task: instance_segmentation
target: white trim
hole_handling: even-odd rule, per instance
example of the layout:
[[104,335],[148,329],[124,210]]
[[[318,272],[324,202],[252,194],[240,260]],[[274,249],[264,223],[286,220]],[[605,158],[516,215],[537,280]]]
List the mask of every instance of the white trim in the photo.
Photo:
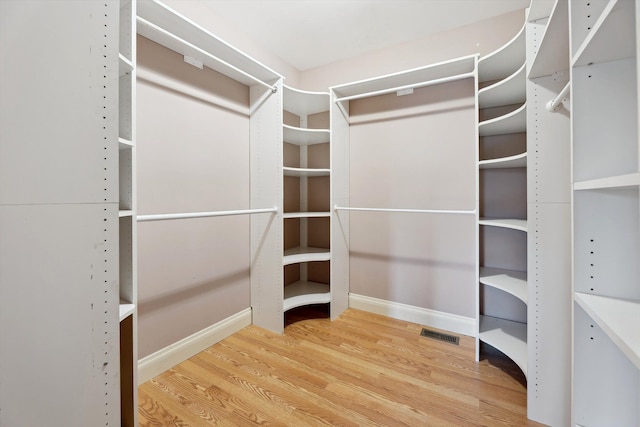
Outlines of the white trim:
[[208,327],[139,360],[138,363],[138,380],[140,385],[145,382],[187,359],[202,351],[252,323],[251,307],[246,309]]
[[409,305],[375,298],[351,293],[349,295],[349,307],[387,316],[395,319],[408,321],[431,327],[445,330],[473,337],[475,337],[476,331],[476,323],[474,318],[457,315]]

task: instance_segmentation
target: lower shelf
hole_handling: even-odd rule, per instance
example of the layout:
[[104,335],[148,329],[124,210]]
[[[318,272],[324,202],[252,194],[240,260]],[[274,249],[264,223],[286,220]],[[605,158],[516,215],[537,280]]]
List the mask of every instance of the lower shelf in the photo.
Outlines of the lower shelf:
[[120,322],[121,322],[135,311],[135,304],[128,303],[121,301],[119,307],[119,318]]
[[486,316],[480,316],[480,328],[479,339],[499,350],[513,360],[527,377],[527,356],[528,352],[527,345],[527,324]]
[[297,307],[306,305],[326,303],[330,303],[330,286],[326,284],[304,281],[298,281],[284,287],[284,298],[283,307],[284,311]]
[[330,250],[325,248],[305,247],[298,247],[290,249],[284,251],[283,265],[288,265],[298,263],[320,261],[329,261],[331,258]]

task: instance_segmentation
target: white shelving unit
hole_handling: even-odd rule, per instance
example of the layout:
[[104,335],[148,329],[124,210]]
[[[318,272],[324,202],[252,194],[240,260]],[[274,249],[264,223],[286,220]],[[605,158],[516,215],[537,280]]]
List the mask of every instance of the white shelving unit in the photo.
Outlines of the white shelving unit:
[[527,339],[527,325],[522,323],[488,316],[480,316],[479,325],[479,335],[481,340],[506,354],[518,365],[525,375],[527,375],[527,356],[528,352]]
[[330,229],[329,192],[331,176],[330,161],[329,94],[325,92],[307,92],[284,86],[283,103],[283,129],[284,157],[283,161],[284,189],[284,253],[283,258],[284,276],[283,311],[304,305],[330,303],[331,297],[330,272],[331,268]]
[[[638,2],[631,0],[605,0],[586,3],[571,1],[569,12],[571,23],[571,75],[573,171],[573,391],[573,425],[596,426],[621,425],[640,425],[640,283],[640,182],[638,118]],[[607,106],[599,104],[605,99],[616,100]]]

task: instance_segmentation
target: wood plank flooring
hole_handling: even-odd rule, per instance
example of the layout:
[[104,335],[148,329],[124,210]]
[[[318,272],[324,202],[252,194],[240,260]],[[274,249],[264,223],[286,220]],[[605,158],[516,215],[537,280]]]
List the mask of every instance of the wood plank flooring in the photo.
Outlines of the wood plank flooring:
[[514,364],[498,352],[487,347],[487,357],[479,363],[474,362],[474,338],[462,336],[458,345],[419,336],[422,326],[352,309],[347,310],[340,318],[332,322],[320,312],[310,313],[313,307],[289,312],[284,335],[280,336],[254,326],[249,326],[139,387],[139,423],[143,426],[314,426],[540,426],[526,419],[526,389],[522,374]]

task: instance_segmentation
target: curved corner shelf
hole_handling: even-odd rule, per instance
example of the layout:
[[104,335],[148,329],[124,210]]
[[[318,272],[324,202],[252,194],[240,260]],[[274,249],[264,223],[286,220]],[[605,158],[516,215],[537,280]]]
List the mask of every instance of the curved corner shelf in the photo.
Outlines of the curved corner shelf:
[[527,282],[527,272],[485,267],[480,267],[480,273],[479,280],[482,284],[496,288],[508,293],[523,301],[526,305],[528,299]]
[[119,150],[130,148],[133,148],[133,142],[130,140],[120,137],[119,140]]
[[480,316],[480,326],[479,339],[501,351],[515,362],[527,377],[527,359],[528,355],[527,342],[527,324],[486,316]]
[[330,169],[315,169],[301,168],[283,167],[283,172],[285,176],[302,177],[311,177],[326,176],[330,175]]
[[479,169],[495,169],[514,168],[527,167],[527,152],[516,155],[502,158],[483,160],[479,162]]
[[290,249],[284,251],[283,265],[287,265],[299,263],[321,261],[329,261],[331,258],[330,250],[325,248],[305,247],[298,247]]
[[289,213],[284,213],[283,216],[284,219],[297,218],[312,218],[329,217],[331,216],[331,212],[291,212]]
[[299,90],[283,84],[284,91],[283,100],[283,106],[285,110],[300,116],[305,116],[322,112],[328,111],[330,107],[330,96],[328,92],[312,92]]
[[120,322],[126,318],[134,313],[136,308],[135,304],[129,303],[122,301],[121,301],[119,305],[119,318]]
[[526,130],[526,103],[510,113],[488,120],[479,123],[478,127],[480,136],[489,136],[507,134],[525,132]]
[[519,69],[521,65],[525,63],[526,43],[525,34],[526,22],[518,33],[505,45],[493,52],[479,59],[478,66],[478,78],[480,82],[484,82],[503,79],[512,74],[514,70]]
[[284,293],[283,310],[286,311],[296,307],[313,304],[321,304],[330,302],[330,285],[315,282],[301,281],[300,281],[284,286]]
[[330,131],[327,129],[313,129],[299,128],[283,124],[283,140],[285,142],[301,146],[310,145],[329,142],[330,138]]
[[119,77],[129,74],[133,71],[134,67],[133,63],[127,58],[122,54],[120,52],[119,57]]
[[635,49],[635,19],[634,2],[626,0],[611,0],[607,5],[591,30],[573,57],[572,65],[576,67],[587,65],[591,63],[599,63],[632,57],[636,54]]
[[569,32],[567,27],[568,17],[568,2],[564,1],[556,1],[547,23],[543,37],[529,71],[528,79],[551,75],[556,72],[569,69]]
[[585,311],[600,327],[605,333],[639,370],[640,368],[640,334],[638,334],[638,325],[640,325],[640,300],[634,300],[606,297],[578,292],[573,295],[575,300]]
[[526,99],[526,63],[523,63],[515,72],[508,77],[478,91],[478,98],[479,108],[488,108],[505,105],[524,103]]
[[527,232],[527,221],[519,219],[489,219],[481,218],[478,222],[479,225],[490,226],[496,227],[507,228]]

